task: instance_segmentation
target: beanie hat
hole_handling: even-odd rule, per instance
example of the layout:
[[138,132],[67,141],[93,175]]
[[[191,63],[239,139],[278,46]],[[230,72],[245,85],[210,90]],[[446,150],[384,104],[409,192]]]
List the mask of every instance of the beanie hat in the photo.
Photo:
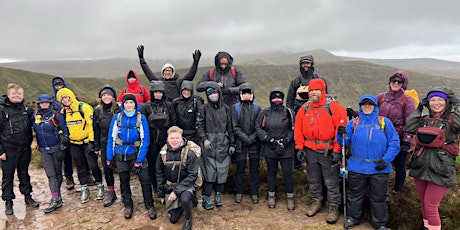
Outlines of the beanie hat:
[[218,90],[213,88],[208,88],[206,91],[206,95],[208,96],[214,93],[218,93]]
[[108,94],[115,98],[115,93],[112,89],[108,88],[104,88],[99,94],[99,98],[103,98],[101,97],[105,94]]
[[324,90],[325,88],[325,84],[323,79],[320,79],[316,78],[318,79],[313,79],[309,82],[309,86],[308,87],[309,91],[314,90]]
[[299,61],[300,65],[301,64],[305,62],[309,62],[313,64],[314,63],[314,59],[312,55],[305,55],[307,56],[302,56]]
[[438,91],[433,91],[435,92],[431,92],[429,93],[427,98],[430,99],[433,97],[435,97],[435,96],[443,98],[446,102],[448,98],[448,97],[446,93]]
[[136,98],[137,97],[133,94],[128,94],[130,93],[126,94],[125,94],[122,99],[123,103],[126,101],[131,100],[135,102],[136,103],[137,103]]

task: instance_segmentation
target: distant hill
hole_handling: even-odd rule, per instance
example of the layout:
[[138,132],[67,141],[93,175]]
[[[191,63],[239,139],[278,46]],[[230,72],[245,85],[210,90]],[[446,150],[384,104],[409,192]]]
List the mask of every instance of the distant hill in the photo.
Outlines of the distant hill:
[[[375,95],[388,89],[388,76],[397,69],[395,68],[362,61],[339,61],[335,62],[320,62],[316,64],[316,69],[327,81],[331,92],[337,95],[340,103],[344,106],[351,106],[356,108],[359,99],[363,94],[368,93]],[[269,91],[274,87],[281,87],[286,94],[291,80],[299,74],[298,65],[294,64],[292,65],[244,65],[238,66],[246,77],[247,81],[255,85],[256,99],[264,108],[269,106],[268,99]],[[52,93],[51,83],[52,75],[44,74],[21,70],[0,67],[0,84],[3,88],[0,92],[6,93],[6,83],[13,82],[17,83],[25,88],[26,96],[26,101],[35,101],[40,93]],[[83,100],[89,102],[96,102],[100,86],[106,84],[110,84],[116,88],[118,92],[125,86],[125,77],[118,77],[116,78],[66,78],[69,88],[73,90]],[[443,85],[451,87],[457,95],[460,95],[460,82],[456,79],[411,71],[409,69],[410,81],[409,88],[415,88],[421,97],[424,97],[429,90],[434,86],[438,86]],[[201,77],[210,67],[200,67],[195,78],[195,82],[199,81]],[[144,86],[149,84],[145,76],[141,75],[140,80]],[[188,68],[177,70],[178,74],[182,76],[188,71]]]

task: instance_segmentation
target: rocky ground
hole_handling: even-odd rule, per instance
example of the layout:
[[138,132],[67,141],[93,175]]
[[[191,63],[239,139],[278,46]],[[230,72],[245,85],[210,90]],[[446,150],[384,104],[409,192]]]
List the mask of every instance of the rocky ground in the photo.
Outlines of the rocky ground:
[[[137,178],[133,178],[131,183],[135,208],[132,219],[126,220],[123,216],[123,205],[120,198],[119,187],[116,188],[119,199],[111,207],[103,208],[103,201],[93,200],[85,204],[81,204],[79,186],[76,190],[68,191],[62,186],[64,204],[62,208],[49,214],[44,214],[42,210],[47,207],[50,197],[47,179],[43,169],[32,168],[30,172],[32,178],[33,192],[33,197],[40,202],[40,208],[25,207],[23,196],[19,193],[17,180],[15,180],[15,193],[17,197],[14,203],[14,215],[8,216],[4,215],[4,205],[0,204],[0,219],[8,223],[8,229],[181,229],[184,222],[184,217],[176,224],[170,224],[165,207],[160,204],[157,198],[155,205],[159,217],[155,220],[150,220],[142,202],[142,196]],[[318,229],[342,229],[343,215],[336,225],[330,225],[325,222],[327,212],[326,208],[315,216],[311,218],[305,216],[306,210],[306,202],[297,200],[297,210],[288,213],[285,200],[277,200],[276,209],[268,209],[265,196],[261,196],[260,203],[256,205],[252,204],[249,195],[245,195],[241,204],[234,203],[234,194],[224,194],[224,206],[210,211],[204,210],[199,202],[198,207],[193,209],[194,229]],[[363,223],[353,229],[373,229],[368,223]],[[95,197],[96,187],[91,187],[93,198]]]

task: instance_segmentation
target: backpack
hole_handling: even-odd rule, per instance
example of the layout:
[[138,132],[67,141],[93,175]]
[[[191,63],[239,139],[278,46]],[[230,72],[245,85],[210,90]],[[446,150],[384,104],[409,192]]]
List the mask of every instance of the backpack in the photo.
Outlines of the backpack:
[[147,118],[148,118],[149,127],[153,129],[160,129],[164,128],[169,127],[171,122],[170,120],[170,116],[168,112],[169,111],[164,111],[163,107],[161,106],[156,107],[156,111],[155,111],[150,103],[148,103],[148,107],[149,107],[151,112],[149,114]]
[[[326,94],[326,102],[325,106],[317,107],[320,108],[326,108],[326,109],[332,118],[332,112],[330,108],[330,102],[332,101],[336,101],[337,96],[333,94]],[[305,109],[304,113],[306,113],[309,109],[310,101],[306,101],[308,102],[305,102]]]
[[[209,80],[212,81],[215,70],[215,68],[211,68],[209,74]],[[231,72],[234,79],[236,79],[236,71],[235,67],[231,66]]]
[[[118,134],[116,138],[115,143],[119,145],[123,145],[125,143],[120,139],[119,134],[122,127],[122,114],[121,112],[117,114],[117,119],[116,124],[118,128]],[[136,116],[136,125],[135,127],[140,134],[140,127],[142,123],[142,115],[139,111]],[[134,145],[137,149],[141,144],[141,141],[139,140],[134,143]],[[133,128],[128,126],[127,128],[129,129]]]
[[414,89],[410,89],[412,90],[406,90],[404,91],[405,95],[409,96],[410,97],[414,100],[415,106],[415,108],[417,108],[419,104],[420,101],[419,98],[417,91]]
[[[147,101],[146,100],[143,88],[140,86],[139,85],[140,90],[140,94],[133,94],[135,95],[142,95],[140,96],[144,99],[144,103],[145,103],[149,102]],[[127,91],[128,87],[125,87],[124,90],[124,94],[125,94],[129,93]],[[132,94],[134,93],[130,93]]]
[[[194,142],[192,141],[187,141],[187,145],[183,147],[181,153],[181,161],[167,161],[166,159],[167,149],[167,145],[165,145],[161,148],[160,153],[161,158],[163,162],[163,164],[174,164],[179,163],[184,166],[186,166],[187,160],[187,156],[188,150],[192,150],[196,155],[199,159],[201,156],[201,147]],[[194,187],[201,187],[203,183],[203,179],[201,169],[202,168],[198,167],[198,175]],[[180,178],[180,172],[178,176],[178,182]]]
[[[237,117],[238,121],[240,120],[241,108],[241,103],[239,102],[234,105],[237,113]],[[254,116],[256,118],[258,114],[259,110],[259,105],[257,103],[253,102]]]
[[[57,117],[58,117],[58,112],[57,110],[53,110],[52,116],[49,120],[45,120],[48,121],[46,122],[51,121],[54,126],[57,127],[59,125]],[[39,110],[34,112],[33,118],[35,119],[35,123],[37,123],[37,124],[42,122],[42,117]],[[36,117],[39,116],[38,118]]]
[[[359,116],[355,118],[353,118],[352,133],[354,133],[356,128],[359,126],[359,120],[360,122]],[[380,127],[385,134],[385,121],[383,116],[378,116],[378,120],[380,124]]]
[[[79,112],[81,116],[83,119],[84,121],[85,116],[84,112],[82,108],[84,104],[88,105],[93,111],[93,107],[85,102],[79,101],[78,111],[75,112]],[[67,121],[66,119],[66,115],[67,113],[63,107],[61,110],[61,112],[64,116],[65,121]],[[86,127],[86,121],[83,128],[83,131]]]

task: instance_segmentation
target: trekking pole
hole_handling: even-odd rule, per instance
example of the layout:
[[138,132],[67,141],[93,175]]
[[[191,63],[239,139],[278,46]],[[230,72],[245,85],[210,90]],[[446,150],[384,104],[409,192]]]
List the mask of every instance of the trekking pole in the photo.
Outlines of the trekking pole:
[[342,178],[343,194],[344,218],[344,222],[345,222],[347,217],[346,214],[346,180],[348,177],[348,172],[346,169],[346,159],[345,142],[346,137],[347,139],[347,134],[343,134],[342,143],[342,164],[340,170],[340,175]]

